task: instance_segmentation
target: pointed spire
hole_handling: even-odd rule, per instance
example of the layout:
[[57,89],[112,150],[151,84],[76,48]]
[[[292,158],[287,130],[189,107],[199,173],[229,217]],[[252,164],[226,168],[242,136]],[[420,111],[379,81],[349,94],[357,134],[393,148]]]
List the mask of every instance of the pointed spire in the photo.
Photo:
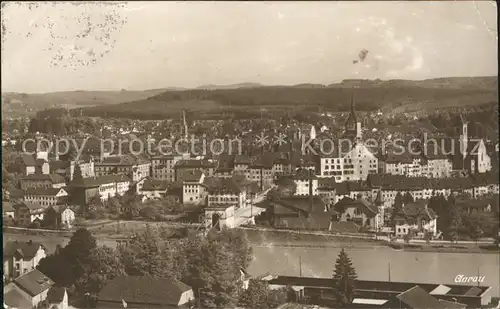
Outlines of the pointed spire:
[[354,91],[351,91],[351,113],[354,113],[355,109],[354,111]]

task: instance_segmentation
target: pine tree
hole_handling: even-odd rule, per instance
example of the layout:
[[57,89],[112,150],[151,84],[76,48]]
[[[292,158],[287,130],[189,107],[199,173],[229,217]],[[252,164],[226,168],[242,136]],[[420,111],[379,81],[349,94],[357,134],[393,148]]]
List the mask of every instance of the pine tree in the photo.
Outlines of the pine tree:
[[346,252],[342,249],[337,259],[335,266],[335,270],[333,275],[334,283],[334,288],[336,292],[338,300],[345,306],[351,303],[353,299],[355,290],[355,281],[357,278],[356,272],[353,266],[351,261]]
[[461,219],[460,212],[455,202],[455,199],[452,193],[448,198],[447,202],[448,216],[449,220],[448,231],[448,237],[449,237],[451,241],[456,241],[458,238],[458,231],[461,225]]
[[392,210],[391,221],[393,221],[397,213],[402,210],[403,206],[403,197],[400,192],[398,192],[395,197],[395,198]]
[[73,173],[73,182],[78,183],[82,182],[83,178],[81,169],[79,164],[77,163],[75,163],[75,165]]
[[404,205],[411,203],[415,202],[414,201],[413,197],[408,191],[404,196],[403,201]]

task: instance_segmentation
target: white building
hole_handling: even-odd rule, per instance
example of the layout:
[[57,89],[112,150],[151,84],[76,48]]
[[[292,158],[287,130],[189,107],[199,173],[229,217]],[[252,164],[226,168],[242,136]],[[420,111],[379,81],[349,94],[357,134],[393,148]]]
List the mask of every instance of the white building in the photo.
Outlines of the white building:
[[318,195],[318,180],[313,171],[306,169],[299,169],[292,178],[296,186],[296,189],[294,195],[304,196],[305,195]]
[[378,158],[362,143],[357,143],[348,151],[343,155],[341,151],[338,156],[324,157],[320,158],[320,177],[335,177],[336,182],[356,180],[366,180],[369,174],[376,174],[378,171]]
[[394,219],[396,223],[395,226],[395,233],[397,237],[403,237],[409,233],[414,233],[413,237],[423,238],[426,232],[430,233],[433,236],[437,235],[437,216],[431,208],[427,208],[427,201],[417,201],[419,202],[406,204],[399,212],[397,212]]
[[196,170],[189,174],[184,174],[183,181],[183,204],[200,205],[204,205],[206,200],[207,192],[206,188],[204,184],[205,179],[205,175],[202,171]]
[[67,201],[68,195],[67,191],[63,188],[45,188],[40,187],[36,188],[29,188],[25,191],[24,198],[24,202],[38,204],[42,206],[48,206],[61,204],[65,204]]

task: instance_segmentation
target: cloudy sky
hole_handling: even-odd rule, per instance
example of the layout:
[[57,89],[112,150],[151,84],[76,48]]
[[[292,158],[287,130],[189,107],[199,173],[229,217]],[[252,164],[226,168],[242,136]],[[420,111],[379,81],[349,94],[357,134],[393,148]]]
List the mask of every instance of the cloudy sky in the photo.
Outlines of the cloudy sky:
[[[68,90],[136,90],[169,87],[192,87],[204,84],[228,84],[244,82],[256,82],[268,85],[279,84],[315,83],[328,84],[350,78],[389,79],[421,79],[452,76],[486,76],[497,75],[497,23],[495,2],[471,1],[429,2],[367,2],[192,2],[134,2],[119,4],[91,3],[87,4],[49,3],[32,5],[9,3],[2,8],[2,91],[31,92],[46,92]],[[369,50],[365,60],[353,64],[362,49]]]

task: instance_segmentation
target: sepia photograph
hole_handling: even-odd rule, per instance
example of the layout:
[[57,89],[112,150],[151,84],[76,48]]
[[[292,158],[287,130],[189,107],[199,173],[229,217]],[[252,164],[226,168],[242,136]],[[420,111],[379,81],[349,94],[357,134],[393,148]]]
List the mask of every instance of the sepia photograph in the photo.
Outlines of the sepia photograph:
[[1,1],[1,54],[3,302],[4,309],[169,308],[194,309],[500,309],[500,259],[498,34],[497,1],[455,1]]

